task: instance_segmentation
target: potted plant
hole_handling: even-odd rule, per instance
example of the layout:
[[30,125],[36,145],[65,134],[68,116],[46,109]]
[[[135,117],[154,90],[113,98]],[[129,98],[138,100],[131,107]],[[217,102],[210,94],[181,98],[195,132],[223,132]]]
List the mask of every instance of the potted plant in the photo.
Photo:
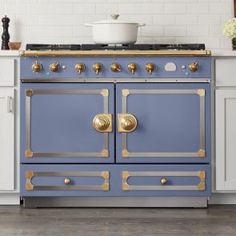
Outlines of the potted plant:
[[224,36],[225,36],[232,39],[232,46],[233,50],[236,50],[236,18],[233,18],[229,20],[225,23],[223,30],[223,32]]

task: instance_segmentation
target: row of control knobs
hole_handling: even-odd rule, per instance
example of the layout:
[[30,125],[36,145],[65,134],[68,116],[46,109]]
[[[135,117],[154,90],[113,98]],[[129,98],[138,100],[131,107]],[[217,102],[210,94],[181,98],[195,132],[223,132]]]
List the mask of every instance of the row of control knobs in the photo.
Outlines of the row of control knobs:
[[[101,63],[94,63],[92,67],[93,71],[98,75],[102,70],[103,66]],[[145,65],[145,68],[148,73],[151,74],[157,69],[154,63],[149,63]],[[32,66],[32,71],[35,72],[41,72],[43,68],[42,64],[36,61]],[[79,63],[75,65],[75,70],[80,74],[86,70],[86,68],[85,64],[81,63]],[[49,68],[51,72],[59,72],[60,68],[60,64],[56,62],[49,65]],[[199,66],[198,62],[194,62],[190,64],[189,63],[188,67],[191,72],[195,72],[198,71],[199,67]],[[117,63],[112,63],[110,67],[111,71],[116,72],[121,72],[121,65]],[[129,63],[127,67],[129,71],[134,75],[137,70],[137,64],[133,63]]]

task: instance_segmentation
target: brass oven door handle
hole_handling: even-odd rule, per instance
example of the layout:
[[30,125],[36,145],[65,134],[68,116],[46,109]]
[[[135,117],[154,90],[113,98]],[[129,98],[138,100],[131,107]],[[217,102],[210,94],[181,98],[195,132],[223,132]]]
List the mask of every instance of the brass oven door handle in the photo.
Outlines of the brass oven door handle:
[[97,131],[101,133],[105,133],[112,132],[112,116],[113,115],[109,114],[101,113],[103,114],[98,114],[94,117],[93,122],[93,128]]
[[118,132],[123,133],[129,133],[135,131],[135,130],[137,127],[138,123],[137,119],[133,114],[125,113],[122,113],[118,114]]

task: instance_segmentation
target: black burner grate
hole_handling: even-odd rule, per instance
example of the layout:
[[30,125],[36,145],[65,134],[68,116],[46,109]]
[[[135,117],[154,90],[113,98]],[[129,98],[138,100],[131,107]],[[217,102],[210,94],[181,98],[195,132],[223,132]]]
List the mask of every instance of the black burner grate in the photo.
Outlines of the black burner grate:
[[26,50],[79,50],[205,50],[205,44],[127,44],[119,45],[97,44],[46,44],[27,44],[26,46]]

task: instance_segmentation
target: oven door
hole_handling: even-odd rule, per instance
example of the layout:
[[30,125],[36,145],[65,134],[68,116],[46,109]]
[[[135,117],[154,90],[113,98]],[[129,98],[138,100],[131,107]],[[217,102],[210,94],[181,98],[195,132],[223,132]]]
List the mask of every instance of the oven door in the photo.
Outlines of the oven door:
[[113,151],[114,141],[113,125],[114,105],[114,88],[112,84],[59,84],[53,83],[49,84],[25,83],[21,85],[21,132],[22,136],[21,141],[21,162],[24,163],[54,163],[66,163],[110,163],[114,161],[114,155]]
[[116,92],[117,100],[117,136],[116,140],[117,144],[116,154],[117,162],[122,163],[194,163],[206,163],[210,161],[210,85],[207,83],[197,83],[193,84],[181,83],[161,83],[157,84],[118,84]]

